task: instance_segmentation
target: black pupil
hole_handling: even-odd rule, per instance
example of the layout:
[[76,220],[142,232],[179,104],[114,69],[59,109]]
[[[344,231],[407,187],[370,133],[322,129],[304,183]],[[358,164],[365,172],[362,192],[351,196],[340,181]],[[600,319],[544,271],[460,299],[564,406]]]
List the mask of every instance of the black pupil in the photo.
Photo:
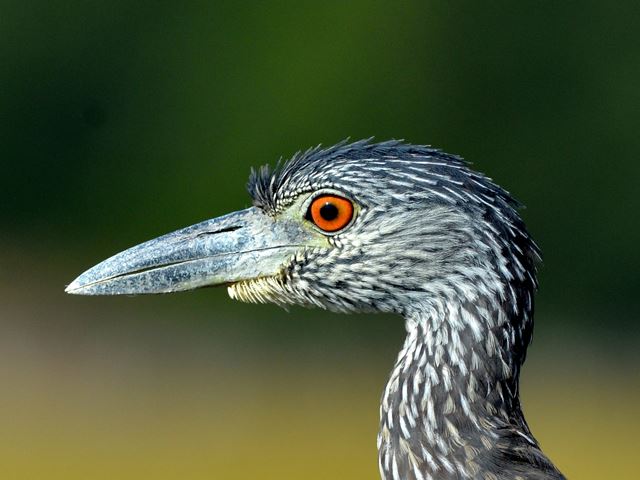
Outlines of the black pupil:
[[326,202],[319,210],[320,215],[324,220],[329,221],[333,221],[338,217],[339,213],[337,206],[330,202]]

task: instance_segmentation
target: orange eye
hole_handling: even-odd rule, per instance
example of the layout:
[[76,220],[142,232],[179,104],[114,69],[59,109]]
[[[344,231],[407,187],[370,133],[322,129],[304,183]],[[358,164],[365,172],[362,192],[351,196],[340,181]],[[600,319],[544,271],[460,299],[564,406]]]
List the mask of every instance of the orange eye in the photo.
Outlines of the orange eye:
[[354,208],[351,201],[341,197],[332,195],[323,195],[314,199],[309,208],[307,218],[322,230],[329,232],[335,232],[343,228],[348,225],[353,217]]

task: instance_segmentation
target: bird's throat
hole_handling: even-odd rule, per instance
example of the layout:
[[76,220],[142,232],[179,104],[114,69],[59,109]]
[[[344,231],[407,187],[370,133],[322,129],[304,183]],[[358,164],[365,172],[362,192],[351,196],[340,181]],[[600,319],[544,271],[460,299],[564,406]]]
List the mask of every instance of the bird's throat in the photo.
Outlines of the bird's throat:
[[508,350],[512,347],[505,334],[510,324],[502,312],[494,311],[492,320],[471,317],[472,313],[461,307],[444,309],[437,315],[420,314],[407,318],[407,336],[382,397],[380,432],[378,438],[380,469],[383,479],[398,479],[394,472],[414,472],[414,478],[482,478],[477,475],[497,444],[501,429],[508,427],[519,433],[525,443],[535,445],[520,411],[518,396],[518,374],[520,366]]

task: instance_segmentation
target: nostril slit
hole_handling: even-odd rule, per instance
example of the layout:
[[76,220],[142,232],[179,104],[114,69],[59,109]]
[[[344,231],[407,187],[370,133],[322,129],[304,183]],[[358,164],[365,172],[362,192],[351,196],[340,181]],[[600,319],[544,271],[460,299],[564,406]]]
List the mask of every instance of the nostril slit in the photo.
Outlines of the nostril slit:
[[233,232],[243,227],[239,226],[232,226],[230,227],[229,227],[217,230],[207,231],[198,233],[197,237],[198,236],[209,235],[222,234],[220,233]]

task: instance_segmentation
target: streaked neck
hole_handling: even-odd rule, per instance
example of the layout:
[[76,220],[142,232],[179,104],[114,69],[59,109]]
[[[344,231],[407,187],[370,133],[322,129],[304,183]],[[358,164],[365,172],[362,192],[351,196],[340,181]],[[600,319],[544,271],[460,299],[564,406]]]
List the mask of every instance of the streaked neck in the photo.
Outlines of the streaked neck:
[[467,305],[450,302],[421,309],[406,317],[407,336],[382,397],[380,430],[378,440],[380,471],[384,479],[431,478],[477,478],[495,449],[506,441],[499,432],[507,426],[514,429],[515,444],[537,445],[528,430],[520,409],[518,394],[519,357],[511,353],[516,337],[509,331],[515,323],[499,307],[487,308],[488,303],[480,300]]

